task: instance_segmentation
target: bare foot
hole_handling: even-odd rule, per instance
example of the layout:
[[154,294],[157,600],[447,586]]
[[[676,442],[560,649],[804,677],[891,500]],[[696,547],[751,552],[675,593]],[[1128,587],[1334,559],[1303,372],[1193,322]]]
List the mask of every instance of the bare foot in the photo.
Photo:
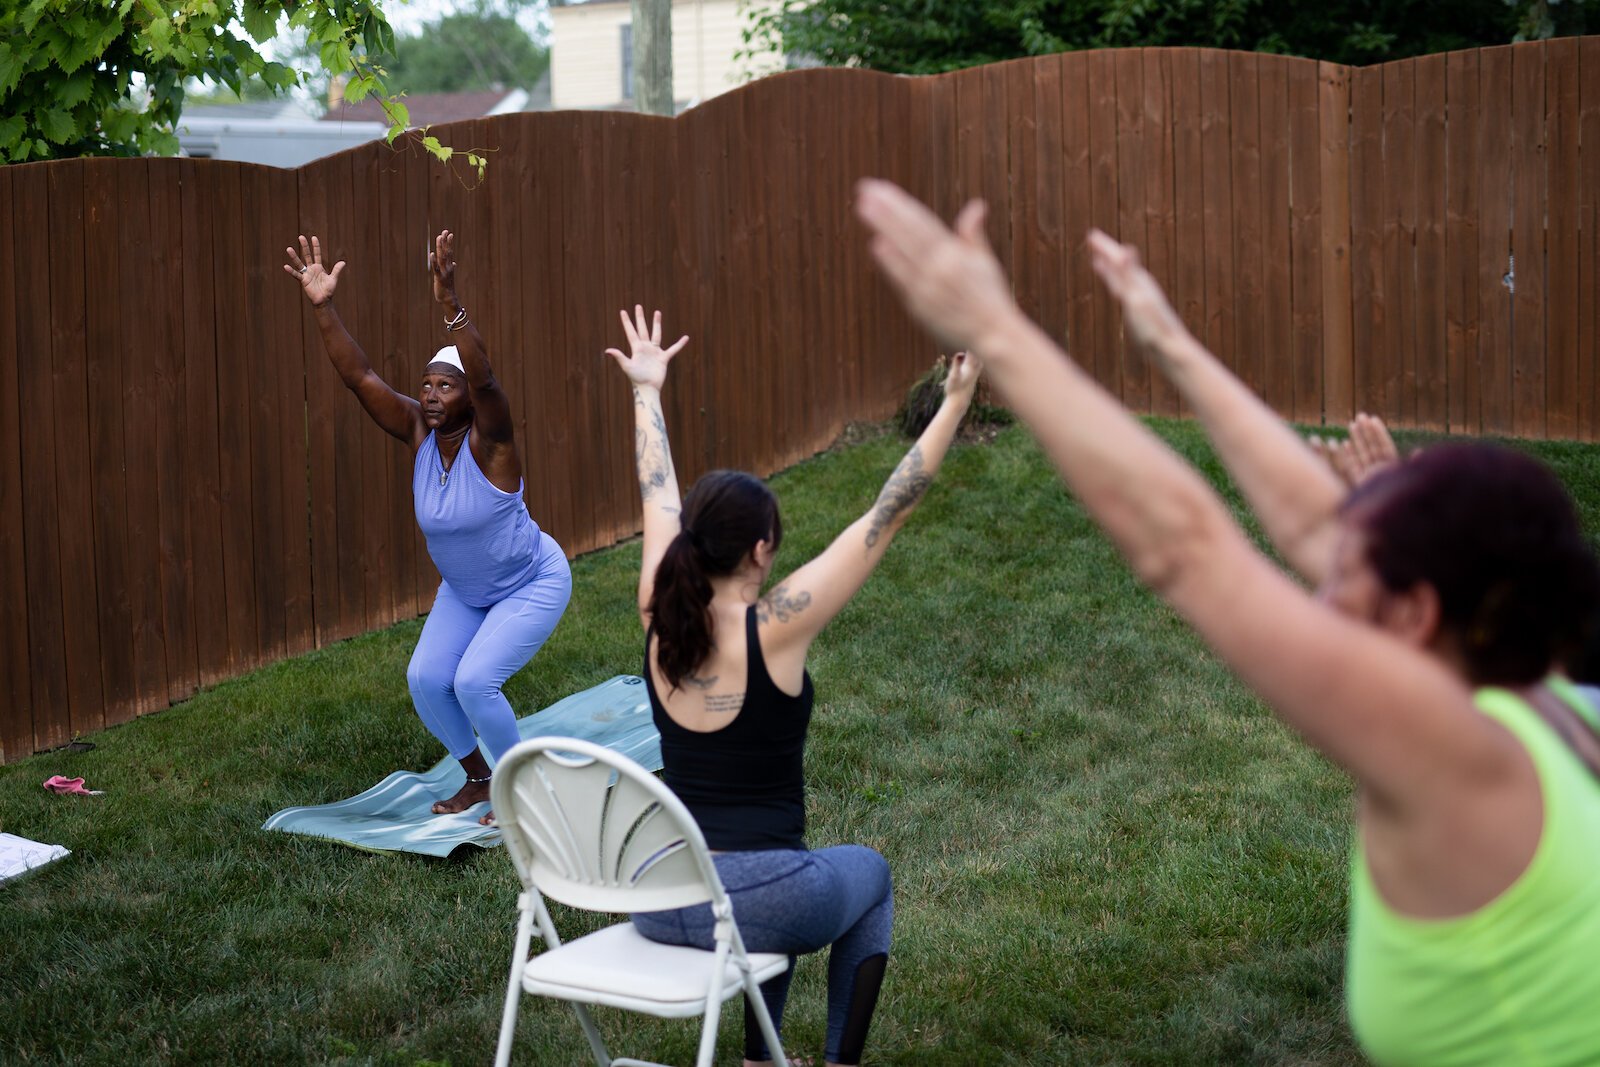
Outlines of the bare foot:
[[434,814],[453,814],[462,812],[477,804],[488,800],[490,793],[490,782],[476,782],[469,781],[453,796],[446,800],[435,802],[430,809]]
[[491,810],[479,818],[478,823],[483,826],[490,826],[494,825],[495,819],[493,811]]

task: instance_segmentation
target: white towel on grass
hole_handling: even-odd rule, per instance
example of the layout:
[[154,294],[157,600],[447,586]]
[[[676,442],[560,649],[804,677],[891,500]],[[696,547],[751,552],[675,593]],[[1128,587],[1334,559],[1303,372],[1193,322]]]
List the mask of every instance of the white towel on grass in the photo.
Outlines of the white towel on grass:
[[70,851],[62,846],[37,842],[9,833],[0,833],[0,882],[4,882],[27,873],[36,868],[69,855]]

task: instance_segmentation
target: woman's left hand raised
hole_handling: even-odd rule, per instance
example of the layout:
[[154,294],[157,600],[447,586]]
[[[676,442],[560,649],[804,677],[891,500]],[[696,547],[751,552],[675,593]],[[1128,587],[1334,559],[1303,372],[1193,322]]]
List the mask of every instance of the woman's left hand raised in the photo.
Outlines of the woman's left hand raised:
[[681,337],[664,351],[660,344],[662,335],[661,312],[655,310],[652,321],[647,324],[642,305],[636,305],[632,318],[626,310],[618,312],[630,345],[631,355],[625,355],[617,348],[608,348],[605,353],[613,357],[631,382],[636,386],[652,387],[658,390],[663,386],[670,361],[689,341],[688,335]]
[[961,351],[955,353],[951,358],[944,386],[946,398],[965,403],[970,402],[974,394],[978,380],[982,371],[982,361],[972,353]]
[[449,305],[457,305],[454,280],[456,265],[453,252],[455,234],[448,230],[442,230],[436,237],[434,250],[429,253],[428,262],[434,299],[440,304]]

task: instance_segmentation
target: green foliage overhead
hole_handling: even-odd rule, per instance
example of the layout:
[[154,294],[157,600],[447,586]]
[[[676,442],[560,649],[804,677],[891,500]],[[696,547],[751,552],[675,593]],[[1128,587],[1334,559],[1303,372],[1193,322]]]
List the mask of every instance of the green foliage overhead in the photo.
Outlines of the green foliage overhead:
[[1321,0],[1317,3],[1284,3],[1277,0],[756,0],[745,37],[751,58],[766,49],[831,65],[853,65],[895,73],[930,74],[1019,57],[1088,48],[1147,46],[1205,46],[1290,54],[1358,65],[1459,48],[1509,43],[1514,38],[1585,32],[1585,0]]
[[[406,108],[387,89],[383,69],[366,57],[394,51],[394,36],[377,0],[11,0],[0,6],[0,150],[0,160],[19,162],[90,155],[174,154],[179,149],[174,129],[183,105],[185,80],[196,79],[226,86],[235,93],[255,82],[281,93],[303,81],[304,73],[264,56],[260,47],[277,35],[281,23],[304,34],[324,68],[352,74],[345,98],[356,101],[371,93],[383,98],[392,140],[410,125]],[[434,142],[427,149],[443,160],[451,150]],[[481,166],[481,157],[468,156],[469,164]]]
[[549,67],[549,51],[535,42],[512,15],[503,12],[449,14],[414,36],[399,39],[393,57],[386,62],[390,85],[412,93],[474,91],[496,88],[530,88]]

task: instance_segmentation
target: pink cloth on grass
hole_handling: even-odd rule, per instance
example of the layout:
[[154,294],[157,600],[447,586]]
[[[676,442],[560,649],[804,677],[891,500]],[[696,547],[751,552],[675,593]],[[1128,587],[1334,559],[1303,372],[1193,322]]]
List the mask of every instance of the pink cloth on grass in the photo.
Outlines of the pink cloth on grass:
[[87,795],[101,795],[103,791],[86,789],[83,778],[69,778],[59,775],[54,775],[43,782],[43,787],[54,792],[64,794]]

